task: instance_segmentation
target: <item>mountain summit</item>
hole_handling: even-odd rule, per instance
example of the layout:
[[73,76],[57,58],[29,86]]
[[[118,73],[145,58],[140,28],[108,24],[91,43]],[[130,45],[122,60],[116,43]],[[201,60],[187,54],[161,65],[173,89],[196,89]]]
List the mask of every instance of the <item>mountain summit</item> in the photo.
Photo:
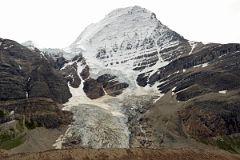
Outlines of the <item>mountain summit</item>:
[[[159,62],[169,61],[186,52],[190,52],[191,48],[187,40],[161,23],[156,17],[156,15],[144,8],[137,6],[117,9],[106,15],[104,19],[97,23],[89,25],[70,46],[69,49],[73,52],[83,51],[83,55],[86,57],[96,58],[103,63],[106,67],[123,66],[136,70],[141,70],[147,67],[151,67]],[[171,47],[172,53],[167,52],[159,55],[156,53],[166,50],[170,50]],[[174,54],[173,49],[181,50],[182,51]]]

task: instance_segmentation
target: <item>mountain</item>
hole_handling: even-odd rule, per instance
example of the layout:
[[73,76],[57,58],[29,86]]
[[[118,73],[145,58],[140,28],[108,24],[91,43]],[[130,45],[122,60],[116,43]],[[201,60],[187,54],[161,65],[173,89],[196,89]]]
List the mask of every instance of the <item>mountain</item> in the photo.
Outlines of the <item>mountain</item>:
[[[238,139],[235,134],[239,133],[240,125],[239,117],[238,100],[240,86],[239,82],[239,62],[240,44],[219,44],[215,43],[205,44],[198,42],[189,41],[179,34],[173,31],[159,21],[154,13],[138,6],[130,7],[117,9],[106,15],[104,19],[97,23],[89,25],[69,47],[65,50],[76,56],[61,69],[65,74],[65,77],[69,83],[70,90],[73,96],[69,103],[76,103],[76,96],[84,102],[77,102],[78,106],[89,99],[105,99],[106,95],[112,97],[116,97],[115,99],[109,98],[108,102],[112,107],[117,105],[111,101],[117,101],[120,105],[121,112],[128,118],[127,125],[130,137],[128,147],[148,147],[171,146],[192,146],[194,142],[191,140],[207,139],[208,144],[218,145],[218,137],[228,136],[223,140],[226,145],[231,145],[230,149],[238,153],[237,144],[230,144],[232,139]],[[71,137],[69,141],[80,140],[81,136]],[[93,147],[98,145],[103,146],[95,143],[89,146]],[[81,133],[75,128],[73,132]],[[75,124],[79,127],[77,122],[82,120],[78,119]],[[83,94],[88,97],[80,98]],[[83,145],[80,141],[76,145]],[[81,116],[76,113],[76,116]]]
[[[89,25],[70,46],[64,49],[38,49],[31,43],[24,44],[31,47],[27,48],[13,41],[1,39],[0,54],[1,94],[0,99],[2,108],[9,108],[7,113],[3,112],[3,122],[8,121],[12,110],[22,115],[27,115],[22,104],[26,104],[39,118],[33,118],[28,122],[50,128],[58,127],[63,124],[71,123],[68,128],[56,141],[54,145],[57,149],[68,148],[173,148],[191,148],[216,152],[216,147],[234,153],[240,153],[239,147],[240,119],[239,101],[240,85],[240,44],[226,44],[194,42],[186,39],[163,24],[157,19],[155,14],[140,6],[133,6],[114,10],[97,23]],[[39,108],[44,108],[45,113],[41,113]],[[21,151],[25,152],[24,147],[19,146]],[[71,122],[71,112],[73,116],[73,122]]]
[[[88,67],[91,71],[90,75],[96,79],[104,74],[108,74],[110,71],[120,75],[111,75],[116,77],[124,83],[136,88],[135,79],[140,72],[144,72],[164,66],[175,59],[187,54],[191,52],[192,46],[198,44],[185,39],[180,35],[161,23],[157,18],[155,14],[145,9],[138,6],[124,8],[117,9],[108,14],[105,18],[96,24],[92,24],[86,28],[74,42],[67,48],[65,50],[76,56],[80,53],[82,54],[87,63]],[[65,55],[69,57],[69,54]]]

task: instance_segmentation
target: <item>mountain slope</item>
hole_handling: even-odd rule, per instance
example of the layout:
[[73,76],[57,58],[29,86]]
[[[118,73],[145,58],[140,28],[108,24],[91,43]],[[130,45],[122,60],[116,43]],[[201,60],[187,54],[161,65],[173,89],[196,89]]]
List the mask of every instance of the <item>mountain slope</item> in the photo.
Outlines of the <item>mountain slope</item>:
[[[66,50],[76,57],[61,69],[66,73],[70,73],[65,75],[69,82],[69,86],[74,96],[70,101],[73,105],[77,97],[84,102],[76,102],[80,106],[90,99],[99,99],[101,105],[110,104],[113,110],[117,107],[122,114],[126,115],[128,119],[127,124],[129,132],[129,147],[152,147],[169,146],[173,147],[188,146],[196,147],[194,139],[204,138],[209,139],[209,143],[216,145],[221,148],[218,142],[218,136],[232,136],[239,133],[239,111],[237,105],[239,100],[229,98],[229,96],[238,97],[240,84],[239,83],[239,44],[204,44],[200,42],[189,41],[160,22],[152,12],[138,6],[133,6],[114,10],[98,23],[89,25],[72,44]],[[227,150],[239,153],[238,144],[232,144],[227,140],[225,145],[230,146]],[[113,91],[117,91],[118,95],[111,95],[107,88],[109,81],[111,86],[116,86]],[[219,105],[218,98],[222,98],[221,105]],[[98,81],[103,77],[106,82]],[[88,76],[82,76],[83,71]],[[83,99],[77,96],[85,96]],[[103,98],[108,100],[102,102]],[[114,100],[111,96],[117,97]]]
[[24,142],[28,129],[33,129],[36,127],[42,126],[48,128],[57,128],[61,125],[66,125],[70,123],[72,119],[72,115],[70,112],[62,111],[61,108],[64,107],[60,104],[67,101],[71,96],[67,83],[59,71],[53,68],[44,55],[38,49],[33,46],[29,48],[25,47],[14,41],[6,39],[0,39],[0,143],[0,148],[10,149]]

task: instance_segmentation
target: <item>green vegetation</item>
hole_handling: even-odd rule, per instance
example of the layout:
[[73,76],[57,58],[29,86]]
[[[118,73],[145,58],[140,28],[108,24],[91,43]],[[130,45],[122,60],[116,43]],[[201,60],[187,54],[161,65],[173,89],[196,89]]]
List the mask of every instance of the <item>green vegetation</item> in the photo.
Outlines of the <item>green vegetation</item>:
[[229,142],[223,139],[216,139],[218,140],[214,141],[214,146],[215,144],[218,148],[234,153],[239,153],[233,148],[235,148],[233,143],[229,143]]
[[[9,139],[8,140],[9,137],[4,137],[7,138],[4,140],[6,141],[1,141],[0,146],[1,149],[5,149],[8,150],[16,147],[23,143],[24,143],[25,139],[25,134],[20,136],[19,136],[13,139]],[[6,139],[7,139],[8,139],[7,141]]]
[[21,144],[24,143],[25,139],[25,134],[26,136],[25,130],[25,126],[24,128],[23,122],[22,120],[18,120],[16,124],[10,128],[9,129],[7,125],[6,129],[5,127],[2,127],[0,130],[0,149],[8,149],[6,150],[16,147]]
[[2,142],[10,140],[14,138],[15,137],[14,132],[10,131],[12,132],[8,131],[10,132],[4,132],[0,134],[0,142]]
[[208,139],[201,138],[196,140],[204,144],[208,145],[212,145],[224,150],[225,150],[232,153],[238,153],[239,155],[240,151],[240,137],[238,136],[225,136],[223,137],[214,138]]

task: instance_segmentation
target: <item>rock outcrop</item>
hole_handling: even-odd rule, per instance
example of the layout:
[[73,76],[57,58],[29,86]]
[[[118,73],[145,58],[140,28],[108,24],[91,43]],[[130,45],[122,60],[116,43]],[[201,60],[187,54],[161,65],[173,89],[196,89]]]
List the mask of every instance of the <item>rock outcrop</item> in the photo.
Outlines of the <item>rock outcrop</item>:
[[13,41],[5,39],[0,39],[1,44],[0,49],[0,100],[4,100],[25,99],[29,97],[44,97],[51,98],[56,101],[62,103],[67,101],[71,96],[66,82],[60,73],[52,67],[38,49],[31,50]]
[[212,94],[207,94],[203,96],[198,97],[187,103],[183,110],[179,111],[180,118],[182,119],[183,125],[186,132],[195,137],[207,138],[210,137],[222,136],[234,134],[240,132],[240,111],[239,106],[240,104],[239,95],[235,94],[226,95],[222,95],[211,93]]
[[122,83],[118,82],[116,78],[118,77],[109,74],[105,74],[103,75],[102,75],[97,78],[97,82],[100,83],[108,95],[112,96],[116,96],[121,94],[123,90],[127,88],[129,85],[126,83]]
[[105,95],[104,91],[100,83],[97,82],[97,80],[90,78],[88,79],[84,82],[84,86],[83,89],[87,96],[92,99],[96,99],[101,97]]
[[[60,126],[61,125],[66,125],[72,122],[72,113],[65,111],[60,110],[63,106],[59,104],[48,98],[30,98],[28,99],[16,100],[6,101],[2,101],[0,104],[0,110],[3,111],[10,113],[12,110],[14,113],[14,119],[22,121],[26,124],[27,127],[34,127],[43,126],[47,128],[56,128]],[[3,118],[5,117],[0,117],[0,122]]]
[[80,86],[81,82],[81,80],[79,76],[77,63],[75,61],[74,63],[65,67],[61,69],[61,71],[65,79],[69,82],[70,86],[74,88],[78,88]]

